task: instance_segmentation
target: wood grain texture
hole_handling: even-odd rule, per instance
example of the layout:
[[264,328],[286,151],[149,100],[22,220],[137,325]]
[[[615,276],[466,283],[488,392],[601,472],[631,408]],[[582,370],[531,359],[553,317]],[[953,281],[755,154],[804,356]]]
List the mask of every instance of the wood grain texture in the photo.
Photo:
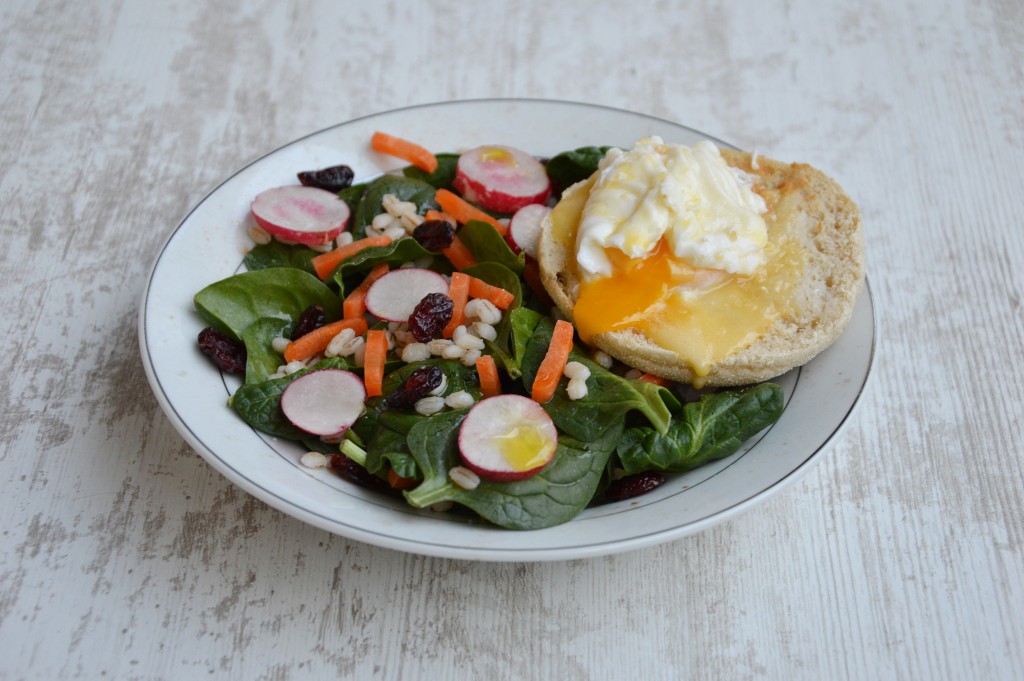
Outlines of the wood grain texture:
[[[9,368],[0,389],[0,679],[41,679],[559,678],[1014,679],[1024,674],[1024,421],[1022,274],[1024,258],[1024,5],[1015,0],[819,3],[806,0],[724,3],[620,2],[270,2],[9,0],[0,6],[0,228],[4,237],[0,305]],[[880,337],[876,367],[856,417],[833,448],[802,481],[750,512],[696,536],[620,556],[547,564],[479,564],[406,555],[331,536],[270,509],[223,480],[176,435],[146,385],[135,336],[136,310],[150,263],[169,230],[219,181],[244,164],[302,134],[360,115],[421,102],[510,95],[566,99],[633,109],[680,122],[776,158],[810,162],[835,176],[861,205]]]

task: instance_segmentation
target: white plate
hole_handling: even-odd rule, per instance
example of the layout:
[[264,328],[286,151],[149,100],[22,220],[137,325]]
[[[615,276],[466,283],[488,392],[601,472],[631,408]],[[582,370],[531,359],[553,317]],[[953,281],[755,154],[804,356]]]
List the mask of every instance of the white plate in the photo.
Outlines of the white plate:
[[267,155],[234,174],[202,200],[176,228],[158,254],[141,304],[140,343],[147,375],[159,402],[178,431],[213,467],[243,489],[277,509],[333,533],[392,549],[450,558],[505,561],[559,560],[614,553],[672,540],[704,529],[753,506],[795,480],[837,435],[860,396],[871,367],[876,332],[869,289],[861,296],[848,329],[837,343],[806,366],[781,378],[788,404],[782,419],[737,454],[684,475],[673,476],[655,491],[629,501],[587,509],[567,525],[520,533],[417,509],[346,483],[329,471],[310,471],[297,464],[302,448],[254,432],[225,405],[232,388],[197,349],[196,338],[204,323],[192,308],[192,296],[204,286],[238,271],[248,240],[245,235],[250,201],[262,189],[295,182],[295,172],[346,162],[361,180],[404,165],[369,151],[371,133],[380,130],[412,139],[433,150],[456,150],[488,143],[509,144],[543,156],[586,145],[628,146],[641,137],[656,133],[671,142],[690,144],[710,136],[680,125],[638,113],[578,103],[535,100],[480,100],[425,105],[368,116],[309,135]]

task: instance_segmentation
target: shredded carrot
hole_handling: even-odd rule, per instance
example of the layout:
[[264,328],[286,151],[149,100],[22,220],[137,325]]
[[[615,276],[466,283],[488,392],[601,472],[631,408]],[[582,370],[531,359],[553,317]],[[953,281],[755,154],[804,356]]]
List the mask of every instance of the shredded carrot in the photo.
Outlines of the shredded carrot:
[[544,307],[548,308],[554,305],[553,301],[543,285],[539,270],[539,266],[537,262],[533,260],[528,260],[524,268],[523,277],[527,284]]
[[423,147],[410,141],[383,133],[378,131],[374,133],[371,139],[371,147],[375,151],[402,159],[429,173],[433,173],[439,164],[435,155]]
[[343,303],[343,317],[347,319],[360,318],[366,311],[366,298],[367,292],[371,284],[389,271],[389,265],[386,263],[382,263],[375,266],[357,288],[352,291],[345,299]]
[[317,275],[321,280],[326,279],[335,268],[345,259],[369,247],[385,246],[392,242],[389,236],[377,236],[375,237],[366,237],[317,256],[312,259],[312,263]]
[[564,320],[557,320],[555,326],[550,344],[532,385],[531,396],[533,400],[539,403],[545,403],[552,399],[567,362],[568,358],[573,346],[573,338],[574,330],[572,324]]
[[484,397],[492,397],[501,394],[501,385],[495,361],[491,355],[482,355],[476,360],[475,364],[479,379],[481,391]]
[[668,387],[671,383],[668,379],[648,373],[645,373],[637,378],[640,380],[664,387]]
[[389,469],[387,473],[387,483],[394,489],[410,489],[417,486],[420,482],[414,477],[403,477],[397,474],[393,469]]
[[470,276],[460,272],[454,272],[451,276],[451,281],[449,286],[448,297],[452,299],[453,303],[453,314],[447,326],[443,329],[442,334],[444,338],[451,338],[456,328],[464,323],[465,318],[464,311],[469,296],[470,280]]
[[503,237],[507,230],[506,226],[485,212],[473,206],[464,199],[451,191],[441,188],[435,194],[435,200],[445,212],[459,222],[463,224],[472,220],[480,220],[491,224]]
[[357,336],[367,332],[367,323],[364,318],[360,317],[355,319],[345,319],[324,325],[312,331],[289,343],[286,347],[284,354],[285,362],[303,361],[324,351],[328,346],[333,338],[347,328],[354,330]]
[[443,220],[454,226],[456,224],[456,220],[446,213],[438,210],[428,209],[426,212],[424,217],[426,221],[437,220]]
[[381,396],[383,378],[388,342],[385,331],[381,329],[367,331],[364,359],[364,383],[368,397]]
[[469,295],[474,298],[482,298],[488,300],[500,309],[504,310],[511,306],[515,299],[514,294],[502,288],[487,283],[476,277],[470,277],[469,288]]
[[472,253],[459,238],[455,234],[451,245],[447,248],[443,249],[442,252],[449,260],[456,269],[461,270],[478,264]]

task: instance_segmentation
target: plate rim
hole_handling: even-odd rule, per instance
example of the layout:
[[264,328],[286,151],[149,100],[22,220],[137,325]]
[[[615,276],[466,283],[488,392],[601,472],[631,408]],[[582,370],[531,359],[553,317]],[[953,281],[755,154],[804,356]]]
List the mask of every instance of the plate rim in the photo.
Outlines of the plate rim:
[[175,429],[204,460],[235,485],[281,512],[328,532],[374,545],[400,551],[450,559],[507,562],[568,560],[621,553],[674,540],[697,533],[746,511],[799,480],[822,454],[828,450],[848,424],[861,401],[873,372],[879,339],[877,311],[867,275],[860,294],[870,308],[871,334],[870,349],[856,393],[842,417],[816,448],[775,482],[730,505],[680,525],[615,540],[560,547],[529,548],[513,547],[462,548],[433,542],[416,541],[374,532],[337,520],[333,520],[309,510],[246,476],[210,449],[179,413],[171,401],[157,374],[147,337],[148,304],[155,277],[163,256],[176,236],[202,206],[225,185],[251,167],[289,147],[331,130],[365,120],[419,109],[492,103],[555,105],[597,109],[644,118],[687,131],[728,148],[736,147],[702,131],[664,118],[611,106],[574,101],[537,98],[479,98],[423,103],[376,112],[337,123],[294,139],[263,154],[228,175],[189,209],[159,247],[150,267],[141,296],[138,318],[138,338],[146,376],[155,397]]

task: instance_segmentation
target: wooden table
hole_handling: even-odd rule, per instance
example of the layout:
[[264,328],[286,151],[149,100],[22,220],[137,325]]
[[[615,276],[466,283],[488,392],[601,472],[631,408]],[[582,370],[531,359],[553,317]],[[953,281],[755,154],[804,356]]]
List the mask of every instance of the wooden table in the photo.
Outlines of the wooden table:
[[[8,366],[0,414],[0,679],[552,678],[1011,679],[1024,677],[1024,311],[1021,307],[1024,257],[1024,5],[1014,1],[819,2],[637,3],[275,2],[9,0],[0,6],[0,217],[5,245],[0,281]],[[776,158],[810,162],[837,177],[862,208],[879,332],[878,356],[866,395],[842,438],[800,482],[752,511],[693,537],[630,553],[570,562],[503,564],[462,562],[403,554],[329,535],[265,506],[227,482],[183,442],[157,405],[143,373],[136,336],[137,306],[151,261],[169,231],[222,177],[291,139],[354,117],[420,102],[516,96],[587,101],[675,120]]]

